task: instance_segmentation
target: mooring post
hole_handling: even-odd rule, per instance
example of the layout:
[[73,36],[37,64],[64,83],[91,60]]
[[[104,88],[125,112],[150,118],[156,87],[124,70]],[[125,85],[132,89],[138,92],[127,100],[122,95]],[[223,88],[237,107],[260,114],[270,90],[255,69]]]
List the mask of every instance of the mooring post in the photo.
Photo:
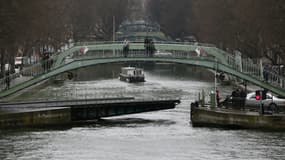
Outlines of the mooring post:
[[201,106],[205,106],[205,92],[203,88],[202,93],[202,95]]
[[210,108],[212,109],[216,107],[216,95],[214,91],[211,91],[210,94]]

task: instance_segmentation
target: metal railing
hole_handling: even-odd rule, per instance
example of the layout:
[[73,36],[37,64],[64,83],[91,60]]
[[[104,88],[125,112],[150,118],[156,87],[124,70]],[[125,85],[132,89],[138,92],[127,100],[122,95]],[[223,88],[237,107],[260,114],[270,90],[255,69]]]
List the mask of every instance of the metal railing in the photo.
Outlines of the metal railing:
[[235,70],[243,73],[250,76],[255,78],[261,81],[263,81],[276,87],[279,87],[285,89],[285,77],[279,74],[273,69],[264,69],[262,65],[259,60],[255,60],[255,61],[249,58],[245,58],[240,60],[237,60],[236,57],[229,55],[228,54],[227,59],[228,65],[235,69]]
[[48,59],[50,60],[40,61],[38,62],[29,66],[25,66],[18,72],[17,72],[10,74],[5,74],[3,78],[0,79],[0,91],[7,90],[17,85],[32,79],[40,75],[44,74],[48,72],[52,69],[53,59]]
[[[18,73],[11,74],[0,79],[0,90],[2,91],[10,88],[16,85],[29,80],[45,73],[49,72],[49,71],[67,64],[75,60],[89,59],[110,58],[122,58],[126,57],[131,58],[141,57],[160,58],[193,59],[208,61],[212,61],[217,60],[217,63],[221,63],[230,67],[237,71],[248,75],[257,79],[261,81],[265,81],[270,84],[278,87],[285,88],[285,78],[273,71],[266,70],[266,72],[262,71],[261,66],[259,63],[247,58],[248,59],[237,60],[237,58],[229,54],[220,53],[226,57],[227,61],[226,63],[220,61],[216,58],[206,53],[204,56],[200,56],[194,51],[165,50],[161,50],[158,52],[154,50],[150,51],[143,48],[141,49],[130,49],[126,52],[123,51],[123,48],[119,49],[112,49],[92,50],[84,54],[79,52],[80,46],[85,47],[85,45],[98,44],[119,44],[124,42],[81,42],[79,43],[75,43],[78,49],[71,53],[71,56],[65,57],[64,62],[59,65],[61,66],[53,66],[52,63],[55,62],[58,55],[52,57],[48,60],[39,62],[31,66],[25,68]],[[154,43],[169,44],[183,44],[185,43],[171,42],[156,42]],[[198,43],[198,45],[208,46],[207,44],[203,44]],[[212,48],[216,50],[218,48]],[[266,75],[266,78],[263,76]],[[214,46],[208,45],[212,47]]]
[[[216,45],[206,43],[196,42],[184,42],[168,41],[154,41],[155,44],[169,44],[186,45],[192,45],[199,46],[212,47],[216,47]],[[74,46],[83,46],[94,45],[111,44],[122,44],[125,42],[123,41],[98,41],[94,42],[78,42],[74,43]],[[144,41],[131,41],[131,43],[144,43]]]

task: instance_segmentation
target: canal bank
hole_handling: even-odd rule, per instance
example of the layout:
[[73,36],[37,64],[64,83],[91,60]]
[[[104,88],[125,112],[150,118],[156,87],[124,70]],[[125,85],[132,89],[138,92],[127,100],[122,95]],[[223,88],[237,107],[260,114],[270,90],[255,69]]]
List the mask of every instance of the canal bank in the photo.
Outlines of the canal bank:
[[70,108],[66,107],[62,108],[42,109],[31,109],[26,111],[8,112],[1,113],[0,118],[0,129],[7,128],[15,128],[36,127],[41,127],[58,126],[62,126],[70,123],[71,119]]
[[169,109],[173,109],[176,105],[180,103],[180,99],[168,99],[146,100],[136,100],[130,97],[123,98],[96,99],[80,100],[51,101],[43,101],[25,102],[15,103],[0,103],[0,128],[13,128],[36,127],[61,126],[65,125],[69,125],[73,124],[77,122],[81,122],[93,120],[97,120],[104,117],[118,116],[122,115],[131,114],[154,111]]
[[285,131],[285,113],[280,114],[280,113],[261,114],[258,112],[249,111],[245,110],[230,109],[220,108],[215,107],[213,108],[205,106],[200,106],[192,102],[191,107],[191,122],[193,127],[220,127],[224,128],[245,129],[253,129],[273,131]]

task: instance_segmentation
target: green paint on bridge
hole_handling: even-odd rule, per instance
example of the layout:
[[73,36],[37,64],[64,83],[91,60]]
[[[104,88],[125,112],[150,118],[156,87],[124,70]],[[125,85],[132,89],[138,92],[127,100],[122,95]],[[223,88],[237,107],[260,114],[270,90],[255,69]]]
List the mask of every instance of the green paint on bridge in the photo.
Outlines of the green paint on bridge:
[[[176,43],[156,43],[155,46],[156,50],[166,51],[171,52],[193,52],[197,49],[201,49],[205,51],[207,54],[214,57],[224,64],[227,64],[228,58],[229,60],[229,55],[225,52],[215,47],[208,45],[203,46],[198,44],[196,45]],[[65,58],[79,52],[82,47],[87,47],[89,52],[92,51],[106,51],[104,52],[111,51],[122,51],[124,43],[109,43],[103,44],[99,43],[99,44],[90,43],[86,43],[86,44],[83,43],[79,45],[81,46],[75,46],[72,48],[60,54],[56,57],[56,62],[54,66],[55,67],[57,67],[63,64]],[[130,50],[145,50],[144,43],[130,43]]]
[[177,58],[173,57],[169,58],[170,57],[148,57],[128,57],[127,58],[121,57],[99,58],[89,57],[79,59],[75,59],[75,60],[67,64],[61,65],[57,67],[52,68],[49,72],[45,73],[25,82],[15,86],[8,90],[4,91],[0,93],[0,97],[4,97],[15,93],[20,90],[24,89],[42,81],[55,76],[69,71],[94,65],[110,63],[131,62],[166,62],[182,64],[193,65],[201,67],[207,68],[224,72],[240,78],[258,86],[261,86],[281,96],[285,96],[285,92],[283,88],[277,87],[256,78],[249,74],[246,74],[235,69],[228,65],[223,63],[212,57],[181,57]]
[[[122,52],[124,43],[120,42],[107,42],[93,43],[88,43],[82,43],[78,44],[64,52],[52,57],[55,63],[49,71],[41,74],[31,74],[36,76],[29,80],[14,86],[7,90],[1,92],[0,97],[4,97],[10,95],[35,84],[52,77],[72,70],[93,65],[109,63],[141,61],[164,62],[179,63],[193,65],[220,71],[230,74],[244,80],[273,92],[281,96],[285,96],[285,91],[281,86],[285,83],[285,79],[282,77],[277,80],[282,83],[276,85],[276,83],[267,83],[263,81],[261,72],[256,64],[245,65],[249,69],[238,66],[243,62],[238,63],[234,57],[224,51],[217,48],[211,45],[205,44],[188,44],[168,42],[160,43],[155,43],[155,47],[157,51],[172,53],[171,55],[165,56],[157,56],[151,57],[145,53],[144,43],[140,42],[136,43],[130,43],[128,58],[124,58]],[[80,54],[80,49],[87,47],[89,51],[85,54]],[[195,51],[198,49],[203,51],[205,55],[198,56]],[[67,57],[71,58],[74,62],[68,63],[65,61]],[[254,72],[251,68],[255,68]]]

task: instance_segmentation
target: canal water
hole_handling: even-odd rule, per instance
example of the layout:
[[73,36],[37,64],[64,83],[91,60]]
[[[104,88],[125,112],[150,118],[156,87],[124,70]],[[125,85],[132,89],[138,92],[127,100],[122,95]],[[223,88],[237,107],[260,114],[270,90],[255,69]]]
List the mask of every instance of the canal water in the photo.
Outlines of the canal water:
[[[248,130],[232,130],[216,128],[192,128],[190,121],[190,103],[197,99],[198,94],[201,90],[205,90],[205,93],[209,93],[214,87],[214,76],[208,71],[181,65],[171,65],[167,64],[153,65],[140,65],[145,69],[146,83],[132,84],[119,81],[117,77],[121,65],[100,66],[78,71],[75,80],[67,81],[62,84],[52,85],[29,93],[30,97],[26,96],[25,98],[50,98],[52,99],[57,97],[70,98],[78,97],[83,98],[110,97],[131,96],[144,99],[149,98],[176,97],[180,97],[182,101],[175,109],[109,118],[104,119],[97,122],[78,126],[44,129],[34,129],[6,131],[0,130],[0,160],[12,160],[16,159],[23,160],[96,160],[187,160],[191,159],[196,160],[212,159],[223,160],[235,159],[239,160],[250,159],[262,160],[277,159],[275,160],[285,159],[285,133],[279,132],[271,132]],[[232,87],[217,85],[223,96],[230,94]],[[105,71],[102,72],[103,67]]]

